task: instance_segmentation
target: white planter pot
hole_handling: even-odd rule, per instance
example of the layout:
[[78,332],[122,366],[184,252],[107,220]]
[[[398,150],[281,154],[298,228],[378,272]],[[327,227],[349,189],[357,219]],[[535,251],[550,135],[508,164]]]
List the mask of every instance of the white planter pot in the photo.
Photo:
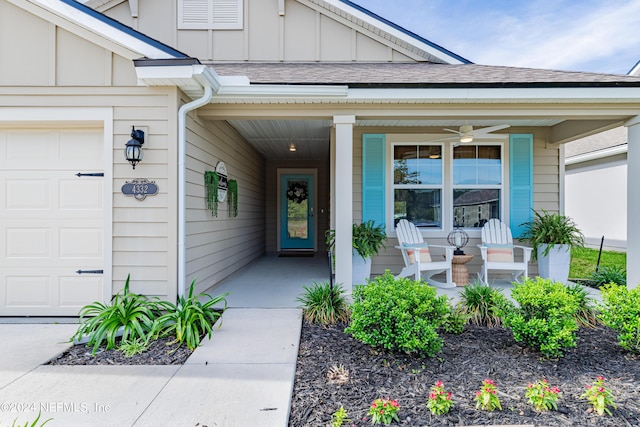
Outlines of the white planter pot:
[[356,252],[358,251],[353,250],[352,255],[352,285],[361,284],[367,284],[366,280],[370,278],[371,270],[371,258],[364,259]]
[[547,246],[548,245],[544,244],[538,247],[538,273],[540,277],[551,279],[554,281],[566,284],[568,280],[570,265],[570,246],[565,244],[563,245],[554,245],[550,250],[547,256],[543,254]]

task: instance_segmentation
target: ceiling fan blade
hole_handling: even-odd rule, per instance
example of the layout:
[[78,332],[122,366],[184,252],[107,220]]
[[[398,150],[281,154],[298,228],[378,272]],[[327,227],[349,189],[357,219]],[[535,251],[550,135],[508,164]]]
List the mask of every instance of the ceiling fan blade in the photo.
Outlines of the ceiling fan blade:
[[476,129],[475,132],[485,134],[508,128],[511,126],[507,124],[502,124],[504,125],[497,125],[479,129]]
[[480,134],[482,135],[478,135],[474,136],[474,141],[490,141],[501,140],[505,140],[509,138],[509,134]]
[[459,135],[463,135],[463,133],[457,130],[450,129],[446,128],[443,129],[443,130],[458,134]]

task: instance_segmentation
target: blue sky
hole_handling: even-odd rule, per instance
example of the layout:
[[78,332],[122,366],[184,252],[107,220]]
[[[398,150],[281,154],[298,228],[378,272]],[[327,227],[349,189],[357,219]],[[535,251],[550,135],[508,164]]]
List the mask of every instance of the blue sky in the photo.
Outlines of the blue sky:
[[475,63],[481,64],[625,74],[640,60],[640,0],[397,0],[351,0],[357,4]]

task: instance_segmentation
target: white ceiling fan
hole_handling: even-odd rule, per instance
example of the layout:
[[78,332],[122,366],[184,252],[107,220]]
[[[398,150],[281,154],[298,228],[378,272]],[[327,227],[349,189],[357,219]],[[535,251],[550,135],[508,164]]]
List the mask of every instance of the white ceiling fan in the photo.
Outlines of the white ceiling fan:
[[469,143],[478,140],[490,139],[494,140],[499,139],[507,139],[509,134],[492,134],[492,132],[511,127],[507,124],[491,126],[483,128],[474,129],[472,125],[465,124],[465,125],[460,126],[459,130],[445,128],[443,130],[457,134],[459,143]]

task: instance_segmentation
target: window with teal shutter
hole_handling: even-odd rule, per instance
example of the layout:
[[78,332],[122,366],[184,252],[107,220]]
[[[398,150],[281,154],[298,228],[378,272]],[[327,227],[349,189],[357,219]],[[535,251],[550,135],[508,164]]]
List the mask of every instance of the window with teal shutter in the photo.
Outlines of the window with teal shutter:
[[529,134],[512,134],[510,137],[510,227],[514,238],[518,238],[522,233],[524,228],[520,225],[530,220],[532,216],[533,200],[533,135]]
[[373,220],[377,224],[386,225],[385,212],[385,165],[386,139],[384,134],[364,134],[362,144],[362,216],[363,222]]

